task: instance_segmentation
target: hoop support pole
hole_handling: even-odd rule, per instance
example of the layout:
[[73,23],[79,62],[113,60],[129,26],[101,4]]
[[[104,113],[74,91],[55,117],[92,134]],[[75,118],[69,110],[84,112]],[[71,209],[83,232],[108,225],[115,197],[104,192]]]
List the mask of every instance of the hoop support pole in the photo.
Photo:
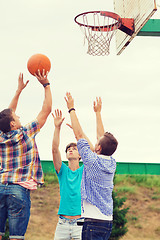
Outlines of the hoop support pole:
[[119,31],[120,30],[126,33],[131,36],[133,35],[131,34],[133,34],[135,30],[134,19],[132,18],[121,18],[121,26],[119,27]]

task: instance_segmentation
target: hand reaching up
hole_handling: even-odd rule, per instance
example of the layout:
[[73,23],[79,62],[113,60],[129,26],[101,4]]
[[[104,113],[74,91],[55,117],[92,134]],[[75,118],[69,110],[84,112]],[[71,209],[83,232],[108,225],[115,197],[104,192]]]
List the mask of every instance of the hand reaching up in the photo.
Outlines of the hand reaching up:
[[55,127],[60,128],[65,118],[62,117],[62,113],[61,110],[57,109],[56,108],[54,115],[52,112],[52,115],[54,119],[54,123]]

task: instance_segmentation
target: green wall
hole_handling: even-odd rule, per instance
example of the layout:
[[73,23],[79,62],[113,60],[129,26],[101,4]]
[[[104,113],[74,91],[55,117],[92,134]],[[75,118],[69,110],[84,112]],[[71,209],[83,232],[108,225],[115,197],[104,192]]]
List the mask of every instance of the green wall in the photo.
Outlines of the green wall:
[[149,19],[142,29],[140,31],[138,34],[138,36],[160,36],[160,19]]
[[[160,164],[158,163],[137,163],[121,162],[117,162],[117,166],[116,173],[119,174],[145,174],[156,175],[160,175]],[[42,161],[41,162],[44,173],[54,173],[55,171],[54,166],[52,161],[44,160]],[[66,161],[63,162],[68,165],[68,162]],[[84,163],[80,162],[80,166]]]

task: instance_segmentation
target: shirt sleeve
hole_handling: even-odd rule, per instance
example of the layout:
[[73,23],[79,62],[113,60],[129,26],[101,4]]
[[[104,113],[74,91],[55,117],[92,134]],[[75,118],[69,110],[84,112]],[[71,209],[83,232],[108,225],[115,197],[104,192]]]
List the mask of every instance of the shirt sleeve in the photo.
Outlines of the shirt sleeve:
[[85,168],[91,169],[91,167],[97,169],[102,170],[100,171],[104,171],[107,173],[111,173],[115,172],[116,168],[116,163],[115,159],[110,156],[98,155],[91,150],[89,145],[87,141],[84,139],[79,139],[77,143],[77,147],[80,155],[83,161]]
[[90,146],[87,141],[88,140],[83,139],[79,139],[77,143],[77,146],[78,150],[83,162],[83,164],[89,166],[89,164],[93,164],[96,160],[97,156],[97,154],[93,152],[92,151],[90,148]]
[[31,122],[24,126],[24,131],[26,131],[28,136],[34,138],[37,134],[38,133],[40,132],[40,128],[39,124],[37,120],[35,120]]
[[66,169],[67,168],[66,164],[62,162],[62,163],[59,173],[56,172],[56,173],[58,177],[58,178],[62,178],[61,177],[63,173]]

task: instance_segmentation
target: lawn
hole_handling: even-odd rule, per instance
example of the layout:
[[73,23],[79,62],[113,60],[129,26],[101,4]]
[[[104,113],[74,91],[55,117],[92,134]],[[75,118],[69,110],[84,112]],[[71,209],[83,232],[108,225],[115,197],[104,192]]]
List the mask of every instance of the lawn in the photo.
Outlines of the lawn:
[[[122,237],[121,240],[160,240],[160,176],[132,175],[116,175],[115,182],[115,186],[114,190],[118,193],[119,196],[126,196],[127,198],[124,206],[129,208],[127,215],[127,223],[128,231],[125,236]],[[45,175],[45,185],[37,190],[32,192],[31,195],[32,206],[31,207],[31,215],[29,224],[25,240],[53,240],[56,226],[58,218],[57,215],[59,203],[60,196],[59,195],[59,186],[56,175]]]

